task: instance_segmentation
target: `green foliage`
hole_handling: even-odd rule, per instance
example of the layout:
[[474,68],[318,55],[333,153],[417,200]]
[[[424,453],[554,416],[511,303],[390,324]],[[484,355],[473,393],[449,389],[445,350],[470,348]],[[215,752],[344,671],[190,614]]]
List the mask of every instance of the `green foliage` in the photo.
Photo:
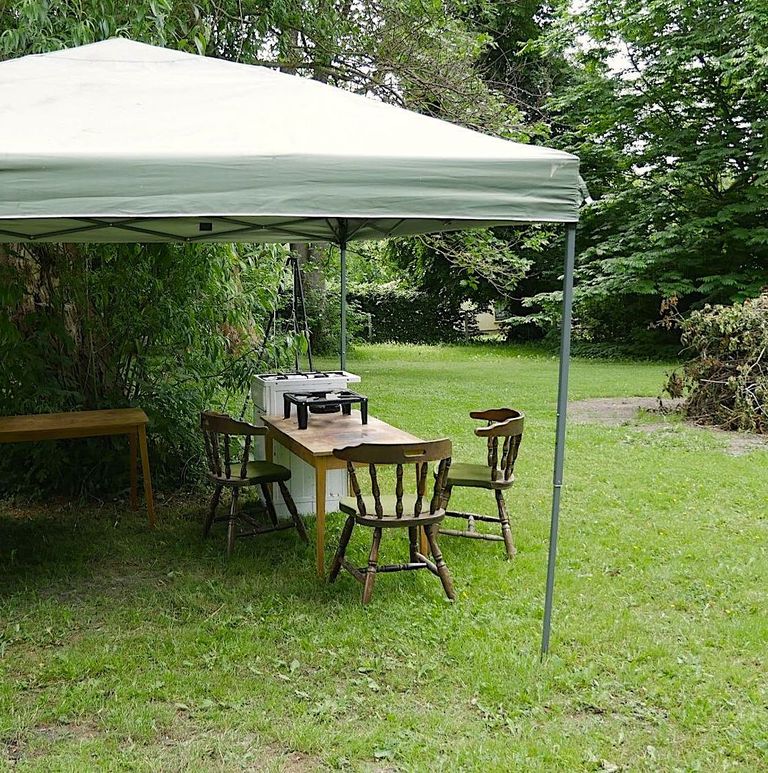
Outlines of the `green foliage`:
[[68,0],[20,0],[20,2],[0,4],[0,58],[9,58],[87,44],[114,37],[126,36],[149,44],[168,46],[192,52],[204,53],[208,46],[211,33],[210,20],[207,16],[210,2],[195,3],[182,0]]
[[[198,455],[195,415],[220,392],[229,393],[244,388],[278,284],[282,252],[196,245],[185,247],[107,247],[82,250],[60,247],[18,251],[0,259],[7,278],[0,321],[4,356],[0,374],[0,401],[3,412],[13,413],[140,404],[150,413],[155,468],[160,480],[175,481],[195,466]],[[508,137],[520,132],[520,114],[474,68],[492,40],[487,33],[464,22],[457,10],[441,3],[385,0],[356,4],[337,2],[307,4],[304,0],[144,0],[128,3],[111,0],[26,0],[0,6],[0,59],[85,44],[116,36],[247,62],[269,65]],[[23,446],[3,456],[2,474],[21,469],[15,484],[44,482],[46,490],[112,488],[111,479],[125,474],[119,446],[104,454],[105,440],[69,447]],[[321,282],[307,290],[315,349],[325,352],[338,347],[338,288]],[[268,353],[271,366],[290,346],[303,346],[299,337]],[[357,321],[353,305],[348,321],[353,336]]]
[[768,363],[765,356],[768,351],[768,292],[758,298],[729,306],[705,306],[682,321],[682,339],[689,357],[681,371],[671,374],[666,389],[673,397],[686,396],[684,407],[686,415],[698,421],[733,430],[746,430],[764,433],[768,432]]
[[463,315],[460,302],[436,286],[431,290],[422,290],[392,282],[385,284],[376,284],[356,287],[351,296],[363,315],[370,315],[370,335],[363,329],[362,334],[374,342],[433,343],[457,341],[463,336]]
[[[81,249],[71,246],[48,245],[25,248],[0,257],[2,296],[0,300],[0,414],[14,414],[138,405],[149,414],[154,467],[160,482],[178,483],[196,464],[199,455],[197,423],[200,410],[245,389],[263,345],[267,342],[269,358],[285,356],[289,341],[263,342],[264,325],[274,303],[275,286],[284,267],[283,248],[237,248],[227,245],[103,245]],[[6,447],[0,461],[0,478],[21,488],[44,484],[46,492],[98,489],[126,476],[125,448],[100,441],[57,446],[29,444]]]
[[[340,307],[341,303],[340,285],[338,279],[330,279],[322,289],[308,289],[307,294],[308,320],[311,332],[313,354],[338,357],[341,337]],[[348,293],[347,302],[347,315],[346,319],[348,348],[363,336],[366,322],[355,296]]]
[[[394,281],[382,296],[372,289],[363,291],[369,298],[362,307],[376,316],[376,311],[368,306],[383,304],[389,305],[395,318],[401,319],[396,328],[403,337],[391,338],[374,337],[374,340],[415,341],[432,342],[456,340],[464,326],[462,306],[472,305],[486,310],[495,302],[510,295],[531,265],[530,256],[550,237],[546,229],[532,228],[527,230],[509,229],[477,230],[390,240],[382,249],[384,258],[393,268]],[[419,332],[427,317],[415,319],[410,323],[399,315],[407,311],[407,294],[412,293],[412,301],[436,308],[419,312],[428,316],[431,321]]]
[[[768,279],[768,145],[765,141],[768,110],[768,70],[765,66],[765,42],[768,37],[768,10],[761,0],[727,3],[716,0],[619,0],[595,0],[569,16],[549,35],[550,48],[571,54],[572,75],[549,102],[560,128],[558,142],[582,158],[582,171],[595,202],[584,210],[579,236],[577,307],[604,305],[615,324],[631,332],[656,320],[661,302],[674,298],[683,312],[706,303],[731,303],[756,295]],[[619,311],[627,305],[635,312],[625,316]]]

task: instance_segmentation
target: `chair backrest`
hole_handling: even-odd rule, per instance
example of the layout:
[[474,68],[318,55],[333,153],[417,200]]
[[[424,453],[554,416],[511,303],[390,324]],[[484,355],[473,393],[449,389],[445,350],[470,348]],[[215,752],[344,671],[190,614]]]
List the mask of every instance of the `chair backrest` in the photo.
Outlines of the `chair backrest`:
[[[211,411],[203,411],[200,416],[206,454],[210,475],[215,478],[246,478],[252,437],[266,434],[266,429],[246,422],[233,419],[228,415]],[[240,459],[233,462],[232,455],[232,437],[244,438],[244,445]]]
[[[434,484],[428,507],[429,514],[433,515],[438,512],[442,492],[445,486],[451,462],[452,446],[450,439],[442,439],[399,444],[365,443],[334,450],[334,456],[347,462],[347,468],[360,515],[374,515],[380,518],[384,516],[377,466],[396,465],[395,495],[396,499],[395,514],[398,519],[405,515],[418,517],[425,512],[424,503],[429,462],[439,462]],[[368,464],[375,513],[367,513],[365,503],[354,465]],[[404,467],[414,465],[416,495],[413,512],[404,513],[403,499],[404,493]]]
[[[487,438],[487,463],[491,471],[491,481],[505,481],[511,479],[513,475],[515,462],[517,458],[524,428],[524,414],[514,409],[506,408],[470,412],[470,418],[487,421],[487,426],[475,430],[475,435]],[[502,453],[499,457],[499,438],[503,438]]]

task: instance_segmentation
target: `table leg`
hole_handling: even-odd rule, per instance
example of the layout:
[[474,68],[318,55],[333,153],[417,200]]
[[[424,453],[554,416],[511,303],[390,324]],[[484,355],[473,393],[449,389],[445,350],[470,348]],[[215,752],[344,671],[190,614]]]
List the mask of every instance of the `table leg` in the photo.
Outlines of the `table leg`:
[[156,524],[153,496],[146,435],[146,427],[142,424],[138,426],[138,433],[139,449],[141,458],[144,489],[146,504],[150,526],[154,528]]
[[316,512],[316,556],[317,570],[318,574],[321,578],[325,576],[324,561],[325,528],[326,504],[326,468],[325,464],[321,459],[317,459],[315,467],[315,490]]
[[137,432],[129,432],[129,443],[130,485],[130,506],[131,510],[136,510],[138,506],[137,487]]
[[[274,460],[274,439],[270,431],[268,430],[264,437],[264,455],[266,461],[272,463]],[[272,483],[266,484],[270,496],[274,497],[274,488]]]

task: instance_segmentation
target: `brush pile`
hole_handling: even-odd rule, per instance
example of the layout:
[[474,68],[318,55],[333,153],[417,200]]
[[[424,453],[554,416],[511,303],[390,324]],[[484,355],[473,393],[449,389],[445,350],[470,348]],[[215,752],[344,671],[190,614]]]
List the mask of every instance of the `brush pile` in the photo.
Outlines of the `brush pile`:
[[768,433],[768,291],[757,298],[729,306],[707,306],[691,314],[682,324],[682,341],[689,359],[681,370],[670,374],[665,390],[673,397],[685,397],[683,410],[688,418],[724,429]]

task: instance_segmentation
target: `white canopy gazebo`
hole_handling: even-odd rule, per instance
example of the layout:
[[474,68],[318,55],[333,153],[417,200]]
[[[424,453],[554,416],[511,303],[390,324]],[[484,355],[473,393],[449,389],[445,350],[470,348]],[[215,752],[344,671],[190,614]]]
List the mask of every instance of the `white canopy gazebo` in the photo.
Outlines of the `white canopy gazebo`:
[[498,139],[313,81],[264,68],[208,58],[115,38],[97,44],[0,62],[0,242],[169,242],[173,241],[280,242],[321,241],[339,243],[342,253],[342,368],[345,363],[345,252],[348,241],[533,222],[564,223],[567,233],[554,484],[542,651],[548,650],[563,469],[576,222],[580,203],[578,158],[560,151]]

